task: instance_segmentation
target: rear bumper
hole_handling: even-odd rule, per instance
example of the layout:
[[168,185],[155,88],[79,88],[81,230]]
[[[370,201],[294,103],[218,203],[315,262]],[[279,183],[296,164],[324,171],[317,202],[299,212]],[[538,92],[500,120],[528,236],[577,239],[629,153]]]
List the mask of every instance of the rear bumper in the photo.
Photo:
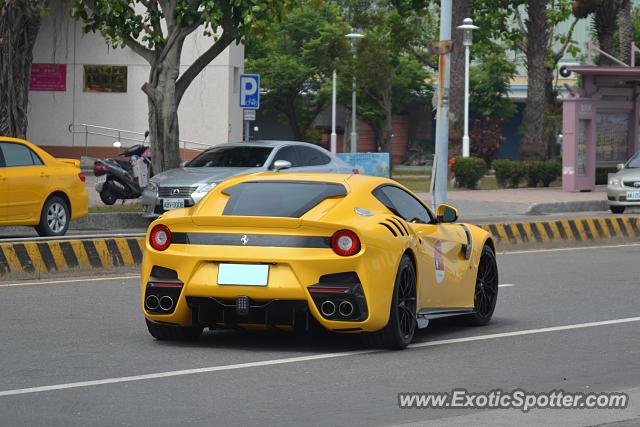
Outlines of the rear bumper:
[[[142,270],[142,309],[148,320],[186,326],[196,322],[204,326],[255,325],[262,327],[283,326],[298,327],[310,315],[326,329],[347,332],[380,330],[388,321],[390,304],[397,266],[388,251],[369,247],[354,257],[339,257],[329,248],[292,248],[206,247],[199,245],[187,246],[193,249],[193,256],[187,256],[182,252],[187,245],[173,245],[166,251],[160,254],[147,247]],[[167,314],[155,314],[145,310],[144,297],[151,269],[154,265],[174,270],[178,279],[185,283],[173,313]],[[217,285],[219,262],[250,263],[265,263],[265,253],[268,257],[270,266],[267,286]],[[309,290],[314,286],[331,286],[323,277],[347,272],[356,274],[359,283],[349,283],[349,290],[342,294],[324,294]],[[323,314],[320,307],[328,299],[335,304],[336,314],[331,315]],[[338,312],[338,308],[343,301],[348,301],[354,308],[352,314],[342,316]],[[249,306],[248,313],[240,315],[238,297],[247,298]],[[263,253],[263,257],[257,257],[257,253]],[[179,246],[181,250],[171,250]]]

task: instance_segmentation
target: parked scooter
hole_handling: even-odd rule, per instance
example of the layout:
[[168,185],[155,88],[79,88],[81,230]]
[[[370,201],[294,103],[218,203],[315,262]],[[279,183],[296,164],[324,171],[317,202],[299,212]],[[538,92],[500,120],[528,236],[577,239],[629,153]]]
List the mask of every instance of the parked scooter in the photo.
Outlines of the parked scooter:
[[135,199],[141,196],[142,192],[147,185],[149,176],[151,171],[151,155],[149,147],[145,142],[149,132],[145,132],[145,141],[141,144],[136,144],[118,155],[127,158],[130,160],[106,159],[102,159],[94,161],[94,173],[97,179],[95,187],[99,194],[102,201],[107,205],[113,205],[118,199]]

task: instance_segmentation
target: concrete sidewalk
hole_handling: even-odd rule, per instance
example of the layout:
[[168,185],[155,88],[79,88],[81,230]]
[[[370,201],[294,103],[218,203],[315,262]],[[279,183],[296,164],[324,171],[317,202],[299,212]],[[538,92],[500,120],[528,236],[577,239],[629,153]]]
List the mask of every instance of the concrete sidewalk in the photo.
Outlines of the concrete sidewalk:
[[[596,187],[596,191],[575,193],[564,192],[559,188],[530,188],[487,190],[473,190],[449,191],[447,203],[459,209],[462,220],[467,221],[480,222],[520,220],[531,215],[558,214],[585,212],[598,212],[603,214],[608,211],[606,195],[606,186]],[[427,201],[431,201],[431,193],[418,193],[418,196]]]

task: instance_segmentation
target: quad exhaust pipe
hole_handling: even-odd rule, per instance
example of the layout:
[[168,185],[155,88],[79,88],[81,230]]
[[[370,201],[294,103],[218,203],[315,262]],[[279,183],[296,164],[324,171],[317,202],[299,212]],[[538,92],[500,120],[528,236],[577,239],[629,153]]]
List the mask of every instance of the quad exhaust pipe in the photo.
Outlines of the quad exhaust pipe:
[[340,301],[338,305],[334,302],[330,300],[325,300],[320,306],[320,311],[323,316],[327,318],[334,316],[336,312],[342,317],[346,318],[351,316],[355,312],[355,308],[353,304],[348,300],[344,300]]
[[159,303],[161,310],[166,311],[170,311],[173,307],[173,303],[174,305],[173,299],[170,297],[165,295],[160,298]]
[[148,310],[153,311],[159,309],[163,311],[170,311],[174,306],[174,302],[172,298],[166,295],[159,298],[157,295],[149,295],[145,300],[145,306]]
[[146,298],[145,303],[145,305],[148,310],[154,310],[158,309],[160,305],[160,301],[156,295],[150,295]]
[[339,305],[338,310],[341,316],[346,317],[348,317],[352,315],[354,311],[354,307],[352,303],[348,301],[342,301]]
[[320,309],[321,313],[326,317],[330,317],[334,315],[336,311],[336,306],[334,302],[332,301],[326,300],[328,301],[325,301],[321,304]]

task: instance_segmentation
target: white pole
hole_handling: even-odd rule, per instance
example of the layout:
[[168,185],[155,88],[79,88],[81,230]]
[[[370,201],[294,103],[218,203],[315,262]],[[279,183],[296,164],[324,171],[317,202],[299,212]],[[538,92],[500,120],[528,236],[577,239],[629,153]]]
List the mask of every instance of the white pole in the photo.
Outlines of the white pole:
[[331,152],[335,154],[337,151],[337,145],[336,122],[336,93],[337,73],[335,69],[333,70],[332,93],[332,124],[330,140],[330,148]]
[[470,149],[469,126],[469,95],[470,53],[470,48],[467,44],[465,47],[465,81],[464,104],[464,132],[462,144],[463,152],[463,157],[470,157]]
[[356,78],[354,75],[352,83],[352,120],[351,145],[350,149],[351,153],[357,153],[357,129],[356,106]]
[[[433,170],[432,169],[431,189],[433,200],[433,207],[435,208],[446,201],[448,185],[448,144],[449,122],[448,118],[449,102],[450,72],[450,53],[440,54],[438,89],[438,103],[436,125],[436,143]],[[452,0],[441,0],[440,23],[440,41],[451,41]]]

